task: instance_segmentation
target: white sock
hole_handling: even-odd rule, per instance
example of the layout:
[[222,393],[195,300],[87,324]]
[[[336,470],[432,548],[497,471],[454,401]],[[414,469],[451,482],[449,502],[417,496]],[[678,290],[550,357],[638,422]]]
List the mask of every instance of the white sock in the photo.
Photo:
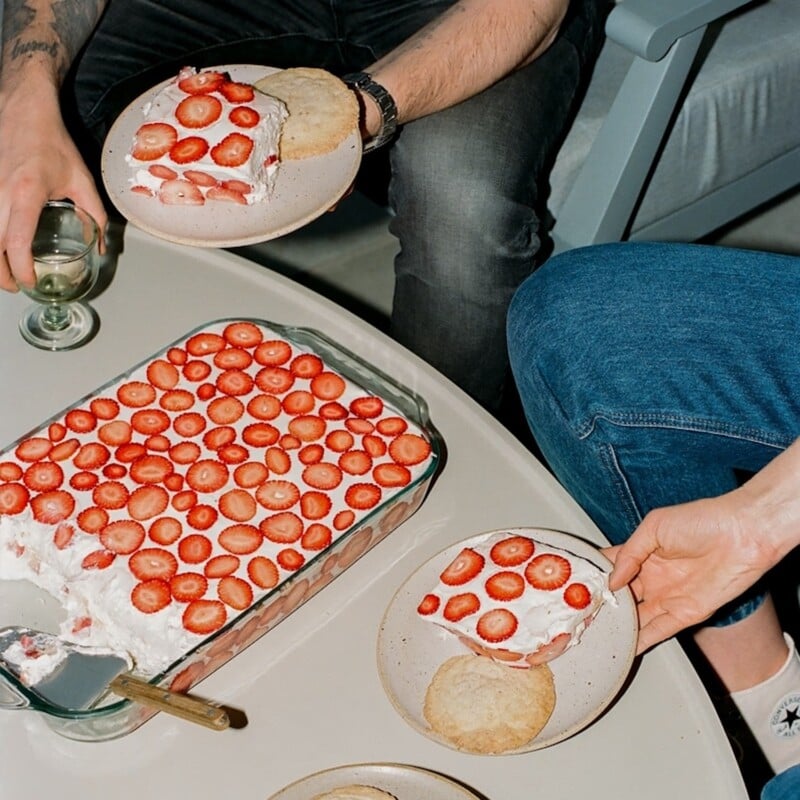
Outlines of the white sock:
[[793,639],[787,634],[783,634],[790,651],[785,663],[775,675],[754,687],[730,694],[732,699],[744,718],[770,765],[776,774],[800,763],[800,660]]

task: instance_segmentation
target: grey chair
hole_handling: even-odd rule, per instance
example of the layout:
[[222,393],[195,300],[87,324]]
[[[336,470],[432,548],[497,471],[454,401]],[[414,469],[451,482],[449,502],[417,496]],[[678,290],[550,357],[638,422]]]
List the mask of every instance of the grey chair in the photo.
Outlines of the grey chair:
[[800,184],[800,0],[626,0],[617,4],[607,20],[607,38],[583,102],[558,155],[552,174],[549,207],[556,220],[553,232],[555,251],[601,242],[642,239],[695,241]]

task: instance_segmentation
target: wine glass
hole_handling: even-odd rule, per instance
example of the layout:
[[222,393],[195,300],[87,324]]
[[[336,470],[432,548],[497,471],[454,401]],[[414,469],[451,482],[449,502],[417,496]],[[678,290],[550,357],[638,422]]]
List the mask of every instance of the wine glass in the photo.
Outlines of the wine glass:
[[38,348],[54,351],[71,349],[79,346],[92,337],[96,329],[97,319],[93,311],[87,304],[76,302],[88,293],[94,284],[98,273],[98,251],[99,229],[94,219],[84,210],[67,201],[49,201],[43,207],[32,244],[36,282],[33,288],[20,285],[21,290],[35,301],[23,314],[18,325],[24,339]]

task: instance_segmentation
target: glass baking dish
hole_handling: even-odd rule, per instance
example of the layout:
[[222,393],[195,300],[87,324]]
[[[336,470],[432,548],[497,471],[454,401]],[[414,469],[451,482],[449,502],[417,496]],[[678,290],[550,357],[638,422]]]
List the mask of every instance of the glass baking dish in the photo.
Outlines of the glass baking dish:
[[[241,371],[254,376],[264,368],[263,359],[241,368],[241,353],[230,354],[229,349],[256,351],[252,341],[242,345],[233,337],[224,343],[226,358],[219,358],[214,350],[201,356],[186,352],[200,342],[216,342],[230,331],[252,331],[254,325],[266,342],[275,340],[288,343],[294,356],[310,354],[322,360],[323,370],[344,378],[347,389],[340,402],[319,400],[333,426],[352,428],[356,442],[372,437],[374,464],[381,462],[379,439],[389,442],[398,434],[397,419],[408,425],[407,431],[424,439],[430,447],[428,456],[413,468],[405,485],[383,486],[377,504],[357,512],[351,522],[349,509],[338,525],[329,524],[333,539],[322,549],[305,551],[302,565],[282,574],[278,584],[260,594],[246,610],[230,612],[224,625],[181,654],[149,680],[154,684],[186,692],[280,622],[417,510],[424,499],[441,461],[443,443],[430,418],[425,400],[315,329],[281,325],[248,317],[213,320],[194,329],[62,411],[0,451],[0,484],[14,473],[13,462],[27,468],[16,455],[29,441],[39,442],[61,428],[70,411],[94,408],[92,400],[119,396],[120,388],[147,382],[154,364],[174,363],[180,379],[168,391],[192,391],[209,403],[221,394],[199,386],[226,385],[219,380],[234,355]],[[0,708],[29,708],[41,713],[47,724],[59,734],[75,740],[100,741],[131,733],[157,711],[110,695],[89,711],[65,711],[48,705],[0,667]],[[1,624],[21,624],[52,629],[58,604],[49,596],[31,601],[31,584],[24,580],[0,580]],[[368,401],[361,417],[344,403],[352,395],[380,399],[381,418],[393,419],[383,436],[369,417],[375,414]],[[293,460],[306,451],[308,459],[317,455],[321,446],[327,459],[336,454],[315,442],[285,440]],[[187,387],[185,361],[217,361],[221,364],[201,379],[193,372]],[[338,520],[338,496],[334,494],[329,516],[319,522]],[[203,533],[213,535],[231,521],[220,518]],[[86,473],[62,459],[65,483],[71,479],[70,470]],[[267,456],[251,446],[248,461],[264,461]],[[292,390],[308,385],[300,377]],[[352,480],[369,481],[370,475],[357,475]],[[78,511],[86,492],[78,493]],[[349,411],[344,419],[337,405]],[[93,442],[94,431],[84,434]],[[158,517],[146,520],[150,526]],[[240,388],[230,390],[234,397]]]

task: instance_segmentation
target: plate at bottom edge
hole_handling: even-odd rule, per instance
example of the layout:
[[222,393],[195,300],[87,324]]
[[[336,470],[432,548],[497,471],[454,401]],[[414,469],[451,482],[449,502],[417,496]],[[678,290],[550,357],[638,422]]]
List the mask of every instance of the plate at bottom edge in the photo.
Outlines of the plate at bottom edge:
[[[434,556],[416,570],[396,592],[386,611],[379,630],[377,652],[379,675],[385,691],[396,710],[412,727],[427,737],[452,749],[459,748],[432,730],[425,719],[423,709],[426,691],[438,667],[450,657],[470,652],[452,634],[419,616],[416,611],[419,602],[435,585],[441,572],[463,548],[475,545],[499,531],[525,536],[549,545],[561,548],[591,561],[605,570],[610,570],[611,564],[598,550],[597,546],[573,535],[543,528],[506,528],[481,533],[456,543]],[[617,605],[605,604],[583,635],[579,644],[551,662],[556,694],[556,706],[546,725],[536,737],[523,747],[498,754],[524,753],[550,746],[579,732],[600,716],[620,692],[633,665],[638,635],[638,624],[634,599],[628,587],[615,594]]]
[[394,795],[399,800],[477,800],[482,800],[479,796],[452,780],[436,773],[421,768],[391,763],[366,763],[340,766],[309,775],[285,787],[267,800],[311,800],[315,795],[348,785],[364,785],[379,789]]

